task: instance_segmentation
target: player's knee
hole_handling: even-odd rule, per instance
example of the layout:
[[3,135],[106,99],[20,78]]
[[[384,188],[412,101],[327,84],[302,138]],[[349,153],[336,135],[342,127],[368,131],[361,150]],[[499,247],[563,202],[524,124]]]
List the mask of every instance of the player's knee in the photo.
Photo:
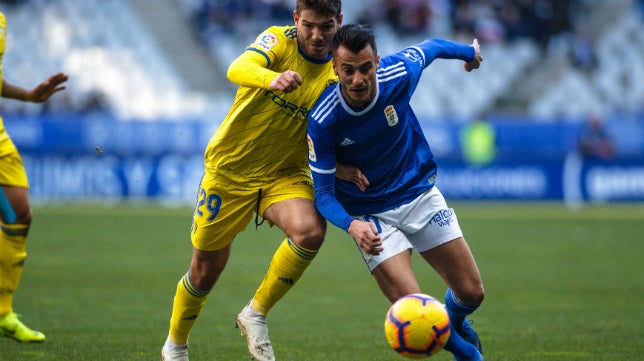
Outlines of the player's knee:
[[21,224],[30,225],[32,222],[33,217],[32,213],[28,208],[25,212],[17,213],[16,212],[17,218],[17,219],[16,223]]
[[472,306],[479,306],[483,301],[485,296],[485,292],[483,286],[481,282],[477,282],[470,285],[466,290],[462,298],[459,297],[463,303]]
[[315,222],[313,221],[300,224],[298,226],[291,228],[290,232],[287,232],[290,239],[292,240],[302,247],[309,250],[318,250],[322,245],[326,231],[326,222],[319,220],[321,221]]
[[325,227],[310,227],[312,228],[302,229],[298,232],[294,232],[294,234],[288,236],[295,242],[300,246],[309,250],[316,250],[320,248],[324,240],[325,232]]
[[30,225],[32,221],[33,217],[32,213],[28,204],[23,204],[25,205],[18,205],[13,207],[14,213],[15,211],[16,221],[13,223],[17,224]]

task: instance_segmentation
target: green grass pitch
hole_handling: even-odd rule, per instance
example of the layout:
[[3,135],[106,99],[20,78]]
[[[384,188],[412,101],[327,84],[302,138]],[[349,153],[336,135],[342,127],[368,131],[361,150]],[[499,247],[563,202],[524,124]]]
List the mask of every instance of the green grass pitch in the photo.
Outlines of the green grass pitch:
[[[571,212],[561,204],[523,203],[453,203],[466,237],[478,261],[486,288],[486,300],[473,319],[482,340],[487,361],[543,360],[641,360],[644,349],[644,204],[590,206]],[[27,324],[46,333],[47,341],[42,344],[22,344],[0,337],[0,361],[44,360],[157,360],[166,335],[174,291],[179,278],[186,272],[191,253],[188,234],[192,209],[144,205],[95,206],[37,206],[28,246],[29,258],[13,306]],[[366,270],[351,239],[330,225],[325,246],[298,284],[272,311],[268,320],[277,360],[343,361],[352,360],[404,360],[387,347],[382,326],[388,303]],[[282,238],[281,232],[264,225],[258,230],[251,226],[235,240],[229,265],[213,291],[190,339],[191,360],[249,360],[244,339],[234,327],[234,317],[250,298],[262,278],[272,254]],[[441,299],[446,287],[416,255],[413,262],[425,292]],[[452,360],[449,353],[442,351],[430,359],[441,361]]]

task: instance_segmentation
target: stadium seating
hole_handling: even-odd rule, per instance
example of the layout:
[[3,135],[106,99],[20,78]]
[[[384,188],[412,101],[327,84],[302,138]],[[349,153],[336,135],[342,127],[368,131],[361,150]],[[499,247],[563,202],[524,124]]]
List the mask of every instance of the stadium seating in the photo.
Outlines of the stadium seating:
[[[34,85],[52,72],[63,71],[70,75],[68,91],[56,102],[48,106],[47,111],[82,111],[93,110],[92,106],[111,112],[121,119],[174,119],[187,116],[204,116],[228,105],[231,100],[230,87],[224,92],[213,95],[197,93],[189,88],[158,45],[158,39],[143,25],[131,2],[123,0],[67,0],[45,1],[27,0],[13,5],[3,5],[2,10],[7,14],[9,35],[4,63],[5,76],[16,83],[27,86]],[[522,108],[529,116],[554,119],[561,117],[576,119],[589,111],[641,111],[644,100],[644,63],[638,60],[644,52],[644,38],[641,15],[632,10],[633,0],[621,0],[632,5],[612,21],[607,20],[607,30],[596,40],[597,67],[590,73],[575,69],[570,63],[565,63],[555,79],[544,79],[539,88]],[[484,44],[484,68],[465,77],[461,67],[447,61],[437,61],[423,77],[414,101],[417,112],[426,120],[447,116],[462,121],[497,111],[498,100],[515,93],[529,67],[545,63],[543,56],[558,56],[545,52],[529,39]],[[251,41],[258,30],[250,29],[240,33],[217,32],[215,40],[209,42],[211,55],[217,59],[218,72],[223,78],[228,63]],[[377,25],[379,52],[385,54],[398,50],[401,45],[412,44],[420,38],[402,38],[387,26]],[[355,21],[365,8],[377,1],[344,1],[345,22]],[[2,112],[35,113],[42,112],[44,106],[3,101]],[[179,2],[185,13],[185,22],[191,22],[194,9],[203,3],[199,0],[170,0]],[[255,25],[264,27],[267,23],[265,19]],[[454,34],[456,40],[466,42],[472,40],[459,38]]]
[[[102,107],[123,119],[141,119],[174,118],[202,111],[206,106],[205,99],[191,95],[157,46],[153,37],[140,23],[126,0],[59,0],[55,1],[29,1],[19,5],[3,7],[8,23],[8,42],[4,62],[5,76],[17,84],[33,86],[53,72],[64,71],[70,75],[67,92],[60,94],[66,101],[58,100],[54,106],[65,107],[59,111],[85,111],[92,97],[98,96],[103,103]],[[39,113],[43,106],[9,101],[3,101],[4,112],[18,112]]]

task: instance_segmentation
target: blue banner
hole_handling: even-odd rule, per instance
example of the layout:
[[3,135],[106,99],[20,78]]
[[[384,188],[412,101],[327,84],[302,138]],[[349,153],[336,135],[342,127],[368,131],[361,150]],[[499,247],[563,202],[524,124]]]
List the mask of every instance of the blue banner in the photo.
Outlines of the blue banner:
[[[217,125],[196,120],[143,122],[119,122],[107,117],[99,116],[94,118],[80,117],[26,117],[5,119],[5,126],[22,155],[29,179],[32,199],[37,202],[82,201],[116,202],[124,199],[149,200],[177,203],[193,203],[203,169],[203,152]],[[493,124],[497,132],[496,153],[494,160],[482,166],[469,165],[463,160],[460,139],[461,126],[452,124],[429,124],[425,130],[439,163],[437,185],[449,200],[564,200],[571,203],[582,202],[644,201],[644,152],[606,162],[582,158],[576,154],[574,141],[579,127],[570,125],[508,124]],[[630,141],[637,146],[644,142]]]

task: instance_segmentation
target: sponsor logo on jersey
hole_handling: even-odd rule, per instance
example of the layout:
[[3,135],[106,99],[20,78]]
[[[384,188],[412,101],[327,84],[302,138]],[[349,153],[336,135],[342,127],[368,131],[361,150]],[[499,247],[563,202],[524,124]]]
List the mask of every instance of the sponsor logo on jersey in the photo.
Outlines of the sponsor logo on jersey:
[[295,118],[302,121],[306,121],[308,116],[309,110],[296,104],[289,102],[283,98],[273,91],[267,90],[264,94],[265,96],[270,98],[273,103],[289,113],[289,115],[295,115]]
[[271,33],[267,33],[263,35],[256,41],[256,44],[266,51],[268,51],[277,44],[278,41],[277,36]]
[[389,105],[385,108],[384,112],[387,120],[388,125],[391,127],[395,126],[398,122],[398,118],[397,114],[393,105]]
[[314,149],[314,145],[312,140],[308,134],[307,136],[307,141],[309,153],[309,158],[312,162],[316,162],[317,161],[317,157]]

